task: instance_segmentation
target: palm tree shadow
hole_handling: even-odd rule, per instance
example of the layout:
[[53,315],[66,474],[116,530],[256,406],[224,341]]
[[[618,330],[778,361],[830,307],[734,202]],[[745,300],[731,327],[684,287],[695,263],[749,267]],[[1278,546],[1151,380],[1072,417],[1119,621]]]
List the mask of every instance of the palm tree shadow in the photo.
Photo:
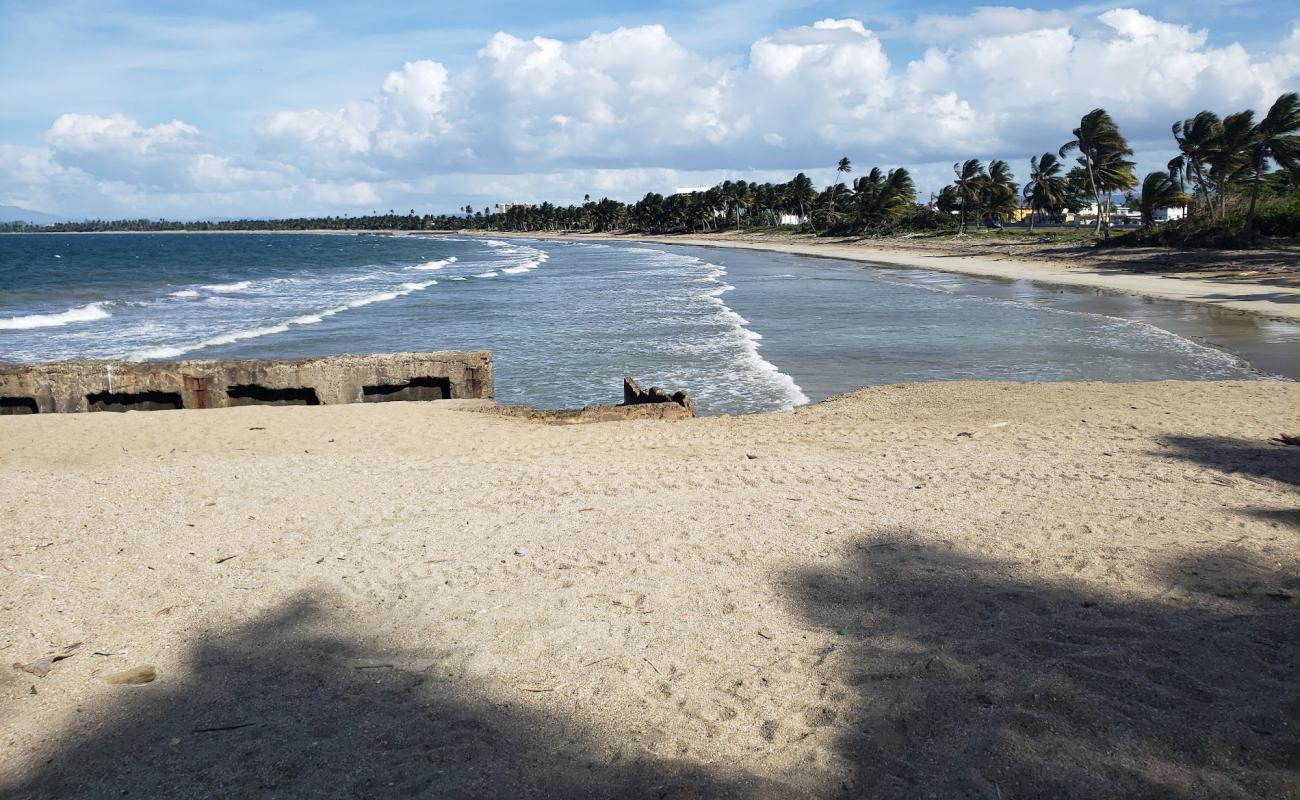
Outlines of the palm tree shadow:
[[74,733],[39,773],[14,786],[0,780],[0,796],[21,798],[126,796],[151,798],[231,796],[350,797],[405,796],[474,797],[724,797],[779,796],[777,791],[742,776],[721,776],[690,763],[644,756],[596,736],[576,717],[523,710],[507,699],[488,697],[446,668],[411,669],[390,662],[410,660],[401,654],[388,653],[342,635],[322,599],[305,594],[230,633],[210,638],[191,654],[192,677],[121,689],[124,696],[108,709],[109,723],[97,730]]
[[861,542],[850,560],[833,568],[801,571],[788,577],[795,608],[813,624],[835,632],[840,657],[825,680],[844,683],[849,707],[839,710],[838,749],[855,773],[847,783],[854,793],[875,797],[1065,798],[1124,797],[1295,797],[1300,789],[1300,700],[1295,690],[1300,658],[1300,576],[1277,574],[1239,552],[1215,552],[1169,563],[1154,577],[1167,591],[1160,601],[1105,594],[1088,584],[1025,577],[1025,565],[944,549],[905,531]]
[[1191,461],[1231,474],[1236,473],[1266,478],[1293,485],[1300,485],[1300,448],[1257,440],[1220,437],[1175,436],[1162,438],[1162,443],[1172,448],[1172,451],[1161,451],[1159,455]]

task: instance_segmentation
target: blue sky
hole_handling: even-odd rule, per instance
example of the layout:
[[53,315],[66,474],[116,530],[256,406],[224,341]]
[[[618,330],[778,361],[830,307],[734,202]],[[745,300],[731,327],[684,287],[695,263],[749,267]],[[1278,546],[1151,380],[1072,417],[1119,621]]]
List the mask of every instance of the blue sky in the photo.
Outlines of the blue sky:
[[802,168],[826,178],[835,159],[848,154],[859,165],[909,165],[925,188],[937,188],[956,159],[1008,157],[1014,165],[1067,139],[1070,121],[1097,104],[1112,110],[1148,165],[1164,160],[1169,122],[1205,107],[1226,111],[1263,105],[1282,91],[1300,89],[1300,12],[1281,2],[1066,4],[979,8],[947,2],[667,2],[618,5],[569,2],[381,3],[228,3],[0,2],[0,202],[54,213],[162,216],[357,212],[376,205],[440,210],[503,199],[576,199],[586,192],[627,198],[728,177],[776,178]]

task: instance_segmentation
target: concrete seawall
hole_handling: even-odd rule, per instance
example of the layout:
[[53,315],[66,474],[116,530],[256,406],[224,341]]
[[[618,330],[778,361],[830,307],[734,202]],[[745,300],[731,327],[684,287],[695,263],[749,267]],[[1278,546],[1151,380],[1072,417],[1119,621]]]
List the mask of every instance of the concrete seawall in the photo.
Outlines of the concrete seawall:
[[0,414],[14,414],[214,408],[248,405],[328,405],[352,403],[452,399],[493,399],[494,391],[491,351],[443,351],[362,356],[345,355],[296,360],[200,360],[173,362],[125,362],[84,360],[37,364],[0,364]]

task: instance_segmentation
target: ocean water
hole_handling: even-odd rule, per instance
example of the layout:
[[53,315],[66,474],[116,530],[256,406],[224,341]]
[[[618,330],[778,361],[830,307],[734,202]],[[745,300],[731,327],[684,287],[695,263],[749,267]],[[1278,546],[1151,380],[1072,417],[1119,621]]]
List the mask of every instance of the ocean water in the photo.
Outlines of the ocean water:
[[549,408],[619,401],[623,374],[646,383],[691,390],[703,413],[739,413],[786,408],[869,384],[952,379],[1049,380],[1248,379],[1261,376],[1238,356],[1213,345],[1216,336],[1284,365],[1300,351],[1300,326],[1234,321],[1225,335],[1221,315],[1179,304],[908,270],[754,252],[643,244],[431,236],[258,234],[90,235],[0,235],[0,361],[24,362],[77,358],[282,358],[331,354],[482,348],[494,350],[498,398]]

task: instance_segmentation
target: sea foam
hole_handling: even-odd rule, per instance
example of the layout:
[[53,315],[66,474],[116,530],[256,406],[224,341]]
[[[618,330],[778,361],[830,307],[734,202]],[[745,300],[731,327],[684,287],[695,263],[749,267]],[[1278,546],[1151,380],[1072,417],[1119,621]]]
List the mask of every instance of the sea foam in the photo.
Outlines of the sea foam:
[[107,302],[95,302],[87,305],[52,314],[36,314],[0,319],[0,330],[23,330],[48,327],[54,327],[109,318],[112,314],[106,310]]

